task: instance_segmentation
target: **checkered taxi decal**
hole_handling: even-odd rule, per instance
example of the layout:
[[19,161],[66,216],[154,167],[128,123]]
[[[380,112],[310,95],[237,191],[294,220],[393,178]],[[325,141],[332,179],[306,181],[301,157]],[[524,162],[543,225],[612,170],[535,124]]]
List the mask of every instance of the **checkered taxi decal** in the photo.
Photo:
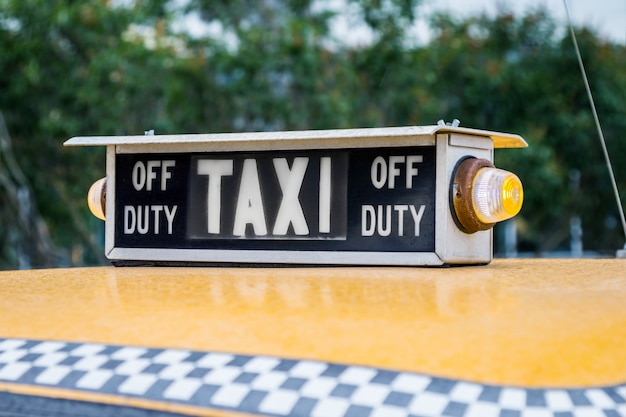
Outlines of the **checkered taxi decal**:
[[487,385],[404,372],[315,361],[282,359],[274,357],[241,355],[225,353],[47,341],[0,339],[0,382],[38,386],[49,386],[85,392],[103,393],[163,402],[273,416],[352,417],[440,416],[461,417],[529,417],[533,416],[574,417],[626,417],[626,385],[575,389],[532,389]]

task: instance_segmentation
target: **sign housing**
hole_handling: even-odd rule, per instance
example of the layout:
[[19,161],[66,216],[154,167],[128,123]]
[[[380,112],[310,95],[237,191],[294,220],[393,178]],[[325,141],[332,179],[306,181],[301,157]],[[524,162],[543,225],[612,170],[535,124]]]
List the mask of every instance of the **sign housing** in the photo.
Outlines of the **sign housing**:
[[457,164],[468,157],[493,161],[493,149],[500,147],[526,147],[520,136],[449,126],[415,126],[410,127],[226,134],[96,137],[71,138],[65,145],[103,145],[107,148],[106,206],[106,256],[117,264],[164,263],[358,265],[431,265],[488,263],[492,257],[492,230],[465,233],[457,225],[451,211],[451,184]]

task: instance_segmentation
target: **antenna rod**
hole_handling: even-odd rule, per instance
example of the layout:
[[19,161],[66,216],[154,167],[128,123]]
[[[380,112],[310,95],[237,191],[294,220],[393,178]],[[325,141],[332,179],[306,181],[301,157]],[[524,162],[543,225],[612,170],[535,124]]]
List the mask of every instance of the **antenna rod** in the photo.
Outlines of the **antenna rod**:
[[590,103],[595,123],[600,140],[610,177],[621,220],[624,236],[626,239],[626,219],[622,205],[617,185],[612,166],[606,145],[605,139],[601,127],[590,87],[579,49],[574,31],[567,4],[567,0],[563,0],[565,8],[571,36],[574,44],[578,62],[583,78],[586,90]]

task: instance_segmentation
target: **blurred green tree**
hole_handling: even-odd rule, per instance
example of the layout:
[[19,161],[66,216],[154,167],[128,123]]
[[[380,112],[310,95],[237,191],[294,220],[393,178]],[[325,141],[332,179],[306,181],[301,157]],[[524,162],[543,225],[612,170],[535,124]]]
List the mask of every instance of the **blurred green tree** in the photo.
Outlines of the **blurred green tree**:
[[[83,2],[63,1],[50,2],[1,0],[0,6],[0,69],[0,110],[4,114],[14,147],[14,153],[36,196],[36,200],[56,245],[65,251],[53,262],[47,257],[34,254],[23,254],[3,248],[0,263],[5,267],[16,266],[19,256],[32,257],[34,267],[69,264],[73,260],[82,263],[82,248],[88,248],[86,263],[102,261],[100,244],[95,237],[101,225],[90,218],[84,208],[84,194],[89,182],[104,175],[104,154],[102,149],[64,149],[60,143],[69,137],[86,132],[108,134],[137,133],[148,127],[160,127],[159,123],[167,123],[163,106],[164,91],[170,72],[168,66],[175,61],[177,44],[174,39],[163,40],[159,30],[167,25],[162,2],[141,1],[129,6],[113,6],[107,1],[92,0]],[[23,241],[29,238],[19,230],[13,230]]]
[[[438,91],[445,107],[444,112],[476,126],[519,133],[530,142],[528,150],[505,150],[496,152],[497,164],[519,174],[525,185],[525,206],[518,221],[522,226],[522,250],[541,252],[568,248],[571,216],[581,215],[583,223],[585,248],[610,254],[625,243],[623,233],[618,226],[618,213],[582,79],[569,33],[556,25],[554,21],[542,8],[519,18],[505,12],[493,18],[482,16],[461,20],[442,15],[433,18],[436,36],[425,49],[432,63],[431,70],[438,72]],[[615,161],[622,161],[626,156],[619,132],[626,128],[624,113],[626,76],[619,68],[626,63],[626,48],[602,40],[587,29],[578,31],[578,39],[608,142],[608,148]],[[626,166],[613,163],[621,190],[626,189]]]

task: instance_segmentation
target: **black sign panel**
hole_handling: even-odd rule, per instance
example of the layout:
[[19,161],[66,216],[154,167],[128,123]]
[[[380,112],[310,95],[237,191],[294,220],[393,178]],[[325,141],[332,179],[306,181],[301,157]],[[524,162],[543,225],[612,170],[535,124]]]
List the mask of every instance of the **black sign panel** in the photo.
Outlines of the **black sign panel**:
[[221,153],[116,154],[115,208],[115,248],[143,248],[320,251],[432,252],[435,246],[435,146],[424,147],[374,148],[343,150],[280,151]]

